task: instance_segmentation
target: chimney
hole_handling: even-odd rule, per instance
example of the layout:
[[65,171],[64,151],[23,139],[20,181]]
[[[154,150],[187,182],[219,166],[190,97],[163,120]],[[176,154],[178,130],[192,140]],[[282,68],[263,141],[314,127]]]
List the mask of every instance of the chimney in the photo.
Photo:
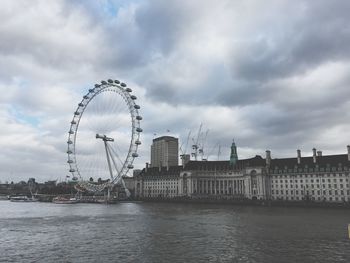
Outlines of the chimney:
[[313,153],[313,163],[316,163],[316,149],[314,148],[312,149]]
[[150,163],[146,162],[146,166],[145,170],[146,174],[148,172],[149,164]]
[[297,151],[297,163],[300,164],[301,162],[301,151],[299,148]]
[[271,151],[270,150],[266,150],[266,166],[270,166],[271,162]]
[[322,156],[322,151],[317,151],[317,156],[320,157]]
[[347,145],[348,161],[350,161],[350,145]]

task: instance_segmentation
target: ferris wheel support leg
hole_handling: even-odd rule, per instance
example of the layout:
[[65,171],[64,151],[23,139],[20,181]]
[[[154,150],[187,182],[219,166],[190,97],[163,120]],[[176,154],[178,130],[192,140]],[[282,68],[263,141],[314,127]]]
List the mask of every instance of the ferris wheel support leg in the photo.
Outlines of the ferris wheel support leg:
[[[109,153],[110,159],[111,159],[115,169],[118,175],[120,174],[118,169],[117,166],[116,162],[114,158],[109,145],[107,143],[107,149]],[[112,178],[112,181],[115,181],[115,178]],[[118,178],[117,181],[115,182],[118,182]]]
[[111,180],[113,180],[113,176],[111,164],[110,159],[109,153],[107,148],[108,146],[107,147],[107,142],[104,140],[105,149],[107,158],[108,165],[110,174]]

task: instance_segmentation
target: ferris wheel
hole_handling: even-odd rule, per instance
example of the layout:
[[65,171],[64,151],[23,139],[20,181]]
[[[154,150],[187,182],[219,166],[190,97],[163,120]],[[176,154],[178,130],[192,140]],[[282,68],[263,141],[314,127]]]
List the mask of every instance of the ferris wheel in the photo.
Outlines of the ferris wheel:
[[132,90],[124,83],[117,80],[108,79],[108,81],[101,81],[101,84],[95,84],[94,88],[90,89],[79,103],[71,121],[67,139],[68,149],[67,149],[69,169],[74,179],[79,180],[77,188],[94,192],[101,192],[107,188],[108,190],[116,184],[121,184],[125,186],[122,177],[126,175],[130,169],[134,168],[133,163],[134,159],[138,157],[137,148],[141,144],[140,137],[141,130],[140,125],[142,118],[139,114],[140,106],[135,103],[137,97],[131,94]]

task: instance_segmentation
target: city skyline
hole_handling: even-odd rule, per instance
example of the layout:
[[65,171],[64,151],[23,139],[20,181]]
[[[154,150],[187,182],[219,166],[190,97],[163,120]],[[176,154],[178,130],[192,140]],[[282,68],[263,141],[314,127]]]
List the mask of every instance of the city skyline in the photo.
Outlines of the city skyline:
[[[69,175],[66,151],[67,132],[76,106],[88,89],[108,78],[119,79],[132,88],[141,107],[140,112],[143,117],[140,156],[135,163],[135,168],[143,168],[146,162],[150,162],[150,147],[154,134],[177,136],[182,144],[190,130],[195,135],[201,122],[209,130],[208,145],[222,144],[221,158],[228,161],[232,137],[236,141],[239,158],[250,158],[258,154],[264,156],[265,150],[270,149],[273,157],[296,157],[296,149],[301,149],[304,156],[311,156],[314,147],[325,155],[347,153],[349,123],[350,95],[348,74],[350,70],[349,36],[348,31],[350,2],[340,1],[336,4],[325,1],[271,1],[263,3],[259,1],[240,2],[222,1],[134,1],[3,1],[0,12],[3,22],[0,28],[0,93],[0,148],[0,181],[17,181],[35,177],[39,181],[52,180]],[[215,160],[216,153],[210,159]]]

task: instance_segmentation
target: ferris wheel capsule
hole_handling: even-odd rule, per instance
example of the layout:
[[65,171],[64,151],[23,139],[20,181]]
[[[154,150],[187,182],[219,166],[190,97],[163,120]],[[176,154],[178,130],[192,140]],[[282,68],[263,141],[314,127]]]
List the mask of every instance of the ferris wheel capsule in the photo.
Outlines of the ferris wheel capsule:
[[108,83],[113,83],[113,80],[112,79],[108,79]]
[[142,117],[140,116],[136,116],[136,119],[140,121],[141,119],[142,121]]
[[120,84],[120,81],[119,80],[115,80],[114,81],[116,84]]
[[104,85],[108,84],[107,83],[107,82],[103,80],[103,81],[100,82]]
[[123,87],[126,87],[127,85],[126,84],[122,82],[122,83],[119,84]]

